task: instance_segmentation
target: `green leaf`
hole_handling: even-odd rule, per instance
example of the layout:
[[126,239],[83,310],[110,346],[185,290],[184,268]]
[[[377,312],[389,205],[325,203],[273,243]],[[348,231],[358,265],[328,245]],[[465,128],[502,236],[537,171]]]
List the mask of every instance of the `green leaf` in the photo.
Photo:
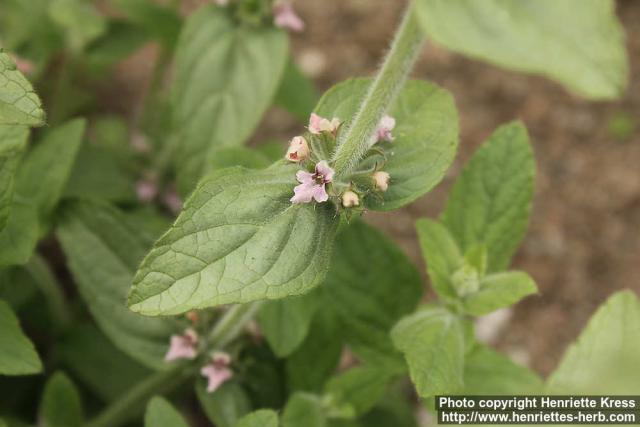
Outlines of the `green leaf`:
[[528,223],[534,184],[535,162],[526,129],[521,123],[515,122],[500,127],[474,155],[454,185],[441,220],[455,238],[463,253],[479,244],[485,245],[487,252],[487,269],[488,273],[502,271],[509,265],[512,255],[524,236]]
[[[386,211],[396,209],[413,201],[431,190],[442,178],[454,159],[458,143],[458,117],[452,96],[445,90],[433,84],[422,81],[409,81],[399,95],[389,112],[396,120],[397,124],[393,132],[395,139],[392,144],[393,154],[386,163],[384,169],[391,177],[389,188],[383,195],[384,202],[369,198],[370,209]],[[336,85],[323,96],[314,111],[323,117],[337,117],[348,122],[352,119],[365,95],[371,79],[352,79]]]
[[149,40],[149,36],[140,30],[138,26],[130,22],[118,20],[112,20],[107,23],[107,28],[104,35],[93,42],[86,48],[83,59],[91,73],[98,75],[108,67],[112,66],[128,57],[143,46]]
[[143,317],[130,312],[125,305],[127,291],[137,264],[147,249],[146,238],[134,227],[129,225],[125,216],[107,205],[96,202],[80,201],[70,204],[63,209],[57,234],[67,259],[67,262],[82,296],[99,326],[118,348],[151,369],[163,369],[169,367],[163,360],[168,347],[170,335],[179,330],[179,326],[172,318],[156,319]]
[[161,41],[167,48],[172,49],[176,44],[182,24],[180,16],[170,7],[163,7],[150,0],[111,0],[110,2],[131,21],[135,23],[151,36]]
[[272,410],[263,409],[251,413],[245,416],[238,421],[235,427],[278,427],[278,414]]
[[325,393],[332,404],[338,408],[344,408],[351,416],[358,417],[367,412],[380,400],[391,378],[388,372],[372,366],[358,366],[331,378],[325,387]]
[[607,394],[614,395],[637,394],[640,390],[640,372],[637,368],[640,351],[640,300],[631,290],[614,294],[598,309],[576,341],[566,352],[557,368],[548,379],[546,393],[551,394]]
[[328,269],[333,240],[338,221],[332,204],[306,205],[291,204],[296,166],[276,166],[263,171],[251,171],[240,168],[225,169],[214,173],[202,181],[189,199],[173,227],[157,242],[142,263],[134,279],[128,302],[131,310],[147,315],[161,315],[176,314],[199,308],[266,299],[276,299],[305,293],[321,282]]
[[443,308],[435,307],[425,307],[417,312],[402,319],[391,332],[391,336],[396,347],[403,352],[409,367],[410,377],[416,388],[419,396],[424,398],[436,395],[455,393],[463,388],[463,375],[465,347],[463,325],[460,319]]
[[46,427],[82,427],[84,424],[84,418],[80,395],[71,380],[62,372],[56,372],[48,381],[45,386],[41,403],[39,409],[39,425]]
[[274,100],[275,104],[285,109],[294,115],[298,119],[306,123],[318,100],[319,95],[312,81],[303,74],[291,57],[287,63],[279,88]]
[[0,269],[10,266],[26,264],[33,253],[40,233],[39,228],[37,212],[35,206],[22,199],[16,197],[12,206],[10,217],[4,229],[0,234]]
[[14,62],[9,55],[5,53],[0,48],[0,125],[15,125],[42,126],[45,122],[45,114],[40,100],[29,81],[18,71]]
[[131,388],[149,376],[152,372],[121,352],[91,323],[78,326],[65,335],[57,344],[61,360],[65,367],[89,389],[105,402],[111,401],[120,397]]
[[249,413],[251,406],[250,402],[244,390],[234,381],[225,382],[222,386],[212,393],[207,392],[205,382],[199,380],[196,384],[196,394],[203,409],[209,420],[217,427],[234,427],[242,417]]
[[178,180],[179,188],[183,194],[188,194],[200,178],[210,170],[210,165],[215,156],[215,149],[221,146],[235,146],[243,144],[258,124],[276,92],[287,60],[287,37],[283,31],[269,27],[257,27],[237,24],[227,11],[214,5],[210,5],[202,8],[188,19],[178,42],[173,97],[175,131],[180,142],[177,151]]
[[598,99],[616,98],[621,94],[627,83],[628,68],[623,29],[615,14],[615,2],[610,0],[482,0],[415,0],[415,8],[424,30],[432,40],[452,50],[511,69],[544,75],[587,97]]
[[282,427],[324,427],[326,424],[325,412],[320,401],[319,397],[311,394],[298,392],[292,395],[284,409],[282,417]]
[[469,314],[476,316],[482,316],[503,307],[511,306],[527,296],[537,292],[537,286],[531,277],[527,274],[523,272],[505,272],[490,275],[485,277],[480,280],[480,289],[475,293],[465,296],[462,302],[464,311]]
[[[289,357],[286,362],[286,368],[287,380],[290,390],[316,392],[321,391],[328,378],[334,373],[340,360],[343,342],[340,327],[334,315],[326,310],[319,310],[312,323],[311,328],[303,344],[293,353]],[[313,369],[308,368],[313,365]]]
[[300,346],[308,334],[312,320],[318,306],[318,298],[321,296],[316,292],[312,292],[306,295],[298,297],[294,297],[276,301],[270,301],[263,304],[258,314],[258,320],[263,333],[274,353],[279,357],[283,358],[291,354],[294,350]]
[[524,367],[515,364],[507,357],[484,345],[476,345],[472,351],[466,356],[464,371],[464,395],[526,395],[541,394],[543,386],[543,381],[536,373]]
[[241,166],[250,169],[259,169],[268,167],[272,163],[266,155],[257,150],[241,146],[239,147],[220,147],[215,150],[215,156],[212,161],[211,166],[211,170],[218,170],[235,166]]
[[395,387],[384,395],[379,404],[362,417],[362,427],[418,427],[415,417],[415,408],[413,404],[407,397],[404,387]]
[[427,270],[433,286],[438,295],[447,300],[453,300],[457,299],[457,292],[451,280],[454,273],[463,265],[464,261],[459,249],[453,237],[447,228],[439,222],[425,218],[417,221],[416,226],[419,241],[424,258],[427,264]]
[[93,198],[114,203],[130,203],[136,201],[136,198],[133,175],[128,164],[119,152],[109,148],[86,143],[80,150],[63,196],[67,198]]
[[12,200],[13,202],[15,174],[23,151],[25,147],[29,133],[28,129],[22,126],[0,125],[0,233],[4,228],[10,215]]
[[51,213],[56,206],[68,181],[78,152],[83,140],[83,136],[86,128],[86,119],[74,119],[59,126],[48,132],[45,136],[26,157],[19,170],[16,189],[17,193],[30,200],[36,205],[41,218],[45,217]]
[[330,270],[323,288],[326,300],[322,305],[335,312],[340,322],[340,330],[351,350],[362,359],[373,364],[382,364],[392,369],[405,368],[401,356],[394,347],[389,336],[389,331],[401,317],[414,311],[419,302],[423,287],[419,272],[407,257],[392,241],[372,227],[359,220],[344,228],[338,236]]
[[42,364],[38,355],[32,343],[24,334],[21,329],[17,318],[8,304],[0,299],[0,330],[3,332],[0,335],[0,375],[26,375],[39,373],[42,369]]
[[92,3],[82,0],[51,0],[49,6],[49,15],[51,19],[66,35],[67,41],[72,49],[76,51],[81,51],[87,44],[96,39],[106,32],[107,27],[105,18],[97,11]]
[[168,401],[161,397],[156,396],[149,401],[145,415],[145,427],[188,427],[188,425],[180,414]]

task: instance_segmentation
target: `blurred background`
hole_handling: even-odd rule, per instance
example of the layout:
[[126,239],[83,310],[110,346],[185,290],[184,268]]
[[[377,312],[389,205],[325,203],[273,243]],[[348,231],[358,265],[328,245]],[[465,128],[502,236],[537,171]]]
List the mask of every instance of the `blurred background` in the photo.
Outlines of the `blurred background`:
[[[452,182],[475,149],[501,124],[514,119],[522,119],[530,131],[537,161],[536,193],[529,232],[515,259],[515,267],[531,274],[538,283],[541,295],[528,298],[509,312],[503,312],[487,323],[490,341],[519,361],[546,375],[554,368],[570,342],[576,337],[598,305],[616,290],[627,288],[640,291],[640,0],[618,0],[618,13],[626,29],[631,68],[629,86],[623,98],[616,102],[586,102],[547,79],[510,72],[451,53],[428,43],[414,72],[414,77],[434,81],[453,93],[460,115],[461,137],[458,158],[442,184],[425,197],[405,209],[389,214],[368,214],[365,219],[387,232],[425,272],[414,229],[415,219],[440,213]],[[294,58],[306,75],[312,78],[320,93],[338,82],[350,77],[371,75],[381,60],[406,2],[383,0],[297,0],[293,5],[307,25],[304,32],[292,35]],[[155,45],[148,45],[118,66],[116,72],[100,84],[107,109],[133,117],[139,112],[158,50]],[[306,125],[282,110],[274,107],[266,116],[251,144],[256,145],[268,140],[280,140],[283,146]],[[188,13],[207,1],[183,0],[183,12]]]

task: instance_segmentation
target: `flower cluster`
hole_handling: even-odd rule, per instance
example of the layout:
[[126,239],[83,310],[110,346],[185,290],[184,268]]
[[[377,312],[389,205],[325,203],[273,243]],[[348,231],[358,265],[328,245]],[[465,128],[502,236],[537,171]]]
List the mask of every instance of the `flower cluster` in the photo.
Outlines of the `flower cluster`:
[[337,206],[350,211],[361,207],[361,198],[370,193],[383,193],[389,189],[390,173],[380,170],[386,160],[385,150],[379,144],[390,143],[394,140],[393,131],[396,124],[395,119],[389,116],[384,116],[381,120],[376,131],[374,145],[370,151],[372,156],[379,156],[375,163],[364,164],[364,169],[357,171],[343,182],[334,182],[335,171],[325,157],[335,148],[342,123],[340,119],[335,117],[330,119],[312,113],[309,120],[308,133],[304,136],[295,136],[290,142],[284,158],[290,162],[297,163],[302,167],[296,174],[296,178],[299,184],[293,188],[294,194],[289,201],[296,203],[325,202],[333,198]]
[[[213,352],[206,364],[201,368],[200,372],[203,377],[208,378],[207,390],[210,394],[215,391],[225,382],[234,376],[231,367],[231,358],[229,354],[222,352]],[[176,360],[185,359],[191,360],[196,359],[199,353],[199,338],[197,333],[191,328],[187,328],[182,335],[173,335],[170,339],[170,345],[165,357],[165,362],[171,362]]]

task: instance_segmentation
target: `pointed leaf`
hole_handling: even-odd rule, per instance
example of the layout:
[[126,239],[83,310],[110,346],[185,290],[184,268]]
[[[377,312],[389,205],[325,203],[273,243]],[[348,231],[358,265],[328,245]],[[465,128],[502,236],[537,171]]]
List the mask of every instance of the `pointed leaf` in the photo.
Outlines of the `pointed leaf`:
[[292,204],[289,200],[293,194],[296,166],[276,166],[263,171],[251,171],[240,168],[227,169],[214,173],[200,183],[173,226],[154,246],[142,263],[134,279],[128,305],[132,310],[146,315],[177,314],[194,309],[234,303],[243,303],[263,299],[276,299],[305,293],[313,288],[323,279],[328,267],[334,236],[338,221],[332,204]]
[[28,129],[22,126],[0,125],[0,233],[3,230],[7,223],[10,212],[13,199],[15,175],[21,156],[26,144],[29,133]]
[[74,385],[68,377],[63,372],[56,372],[48,381],[45,386],[42,399],[39,410],[39,417],[40,422],[43,427],[82,427],[84,424],[83,417],[83,411],[80,396]]
[[487,272],[497,272],[503,270],[509,265],[512,255],[524,236],[528,223],[534,184],[535,162],[526,129],[521,123],[516,122],[502,126],[496,130],[490,138],[473,156],[454,185],[441,220],[455,238],[463,253],[478,244],[484,244],[487,249]]
[[37,210],[35,206],[21,198],[20,199],[15,195],[9,218],[5,227],[0,234],[0,269],[10,266],[26,264],[31,257],[35,249],[40,233]]
[[469,314],[476,316],[480,316],[485,315],[500,308],[511,306],[527,296],[537,293],[537,286],[531,277],[527,274],[523,272],[506,272],[489,275],[480,280],[480,289],[476,292],[464,297],[463,302],[463,309]]
[[253,131],[271,102],[279,84],[287,59],[287,37],[283,31],[269,27],[255,27],[247,25],[239,25],[229,12],[215,5],[209,5],[202,8],[188,19],[180,37],[177,48],[176,67],[173,91],[174,121],[179,142],[177,154],[179,188],[183,194],[188,194],[194,187],[198,180],[210,170],[209,165],[214,157],[214,150],[222,145],[231,146],[243,144]]
[[126,308],[126,299],[127,291],[137,264],[144,254],[149,244],[137,229],[128,224],[126,217],[110,206],[96,202],[78,201],[65,206],[61,215],[62,219],[57,230],[57,234],[67,259],[68,265],[82,296],[99,326],[118,348],[143,364],[153,369],[163,369],[169,367],[163,360],[168,347],[170,335],[179,331],[181,327],[172,319],[152,319],[137,315]]
[[451,394],[461,390],[463,386],[463,375],[465,346],[463,326],[461,320],[443,308],[435,307],[426,307],[400,321],[391,332],[391,336],[396,347],[403,352],[409,367],[410,377],[415,386],[419,396],[424,398],[443,394]]
[[[396,127],[393,132],[395,139],[392,143],[392,154],[386,163],[384,169],[391,177],[389,188],[383,195],[384,202],[368,198],[371,209],[387,211],[406,205],[431,190],[442,178],[454,159],[458,143],[458,117],[452,96],[445,90],[431,83],[420,81],[409,81],[388,113],[396,119]],[[324,117],[337,117],[345,121],[352,119],[365,95],[371,79],[352,79],[336,85],[323,96],[316,107],[315,112]]]
[[425,218],[421,219],[416,222],[416,227],[422,252],[427,265],[427,270],[433,286],[440,297],[449,300],[453,300],[457,299],[457,293],[451,279],[454,273],[463,265],[464,261],[459,249],[453,237],[449,232],[446,227],[439,222]]
[[156,396],[149,401],[145,415],[145,427],[188,427],[188,425],[180,414],[166,399]]
[[0,335],[0,375],[26,375],[38,373],[42,370],[42,363],[31,342],[24,334],[21,329],[17,318],[8,304],[0,299],[0,329],[2,332]]
[[416,10],[425,32],[436,42],[452,50],[511,69],[548,76],[580,94],[595,99],[618,97],[627,83],[628,63],[625,46],[623,29],[615,14],[615,2],[611,0],[505,0],[415,0]]
[[245,416],[238,421],[235,427],[278,427],[278,414],[272,410],[263,409],[251,413]]
[[52,129],[45,136],[26,157],[19,171],[16,190],[18,194],[32,201],[37,207],[41,217],[48,215],[52,212],[59,200],[70,176],[78,152],[81,145],[86,127],[86,119],[74,119]]
[[599,394],[624,395],[637,394],[640,390],[640,372],[637,368],[640,355],[640,300],[631,290],[614,294],[597,310],[575,343],[570,346],[559,365],[548,379],[546,393],[553,394]]
[[0,125],[14,125],[43,126],[45,119],[45,114],[40,101],[29,81],[17,70],[16,65],[9,55],[5,53],[0,49]]

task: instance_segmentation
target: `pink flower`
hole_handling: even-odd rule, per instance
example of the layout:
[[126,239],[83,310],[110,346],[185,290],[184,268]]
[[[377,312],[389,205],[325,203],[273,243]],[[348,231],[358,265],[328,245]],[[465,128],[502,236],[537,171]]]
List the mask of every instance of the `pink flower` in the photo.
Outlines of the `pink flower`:
[[218,389],[221,385],[233,376],[233,371],[229,368],[231,360],[230,357],[227,353],[219,352],[215,352],[212,356],[211,362],[201,368],[200,374],[208,379],[207,392],[211,393]]
[[314,199],[318,202],[324,202],[328,200],[328,195],[325,188],[326,184],[332,182],[334,174],[334,170],[328,166],[327,161],[320,161],[315,167],[315,172],[311,173],[303,170],[297,171],[296,178],[301,184],[294,188],[294,196],[289,200],[293,203],[309,203]]
[[317,135],[326,132],[335,134],[341,123],[338,118],[334,118],[330,121],[314,113],[311,113],[310,120],[308,128],[311,133]]
[[162,200],[165,206],[174,214],[178,214],[182,209],[182,200],[176,191],[175,187],[170,187],[163,195]]
[[309,148],[308,143],[304,137],[300,136],[295,136],[290,142],[290,144],[286,154],[286,159],[293,162],[299,162],[305,160],[309,157],[310,152]]
[[16,55],[13,55],[13,59],[15,63],[18,70],[22,73],[27,75],[32,74],[35,69],[35,64],[31,61],[20,57]]
[[274,23],[277,27],[295,32],[302,32],[305,28],[305,22],[297,15],[292,6],[288,1],[282,1],[275,4],[273,9],[274,15]]
[[373,174],[372,178],[373,178],[375,188],[381,191],[387,191],[390,177],[389,173],[382,171],[378,171]]
[[379,124],[377,131],[377,135],[378,141],[388,141],[390,142],[394,140],[394,138],[391,131],[395,128],[396,122],[394,118],[387,115],[382,118]]
[[156,183],[150,180],[140,180],[136,185],[136,190],[137,196],[139,201],[146,203],[152,201],[156,197],[158,190]]
[[197,355],[197,348],[198,338],[197,334],[194,330],[189,328],[185,332],[183,335],[172,335],[170,341],[170,346],[168,351],[165,356],[165,362],[169,362],[180,359],[194,359]]

